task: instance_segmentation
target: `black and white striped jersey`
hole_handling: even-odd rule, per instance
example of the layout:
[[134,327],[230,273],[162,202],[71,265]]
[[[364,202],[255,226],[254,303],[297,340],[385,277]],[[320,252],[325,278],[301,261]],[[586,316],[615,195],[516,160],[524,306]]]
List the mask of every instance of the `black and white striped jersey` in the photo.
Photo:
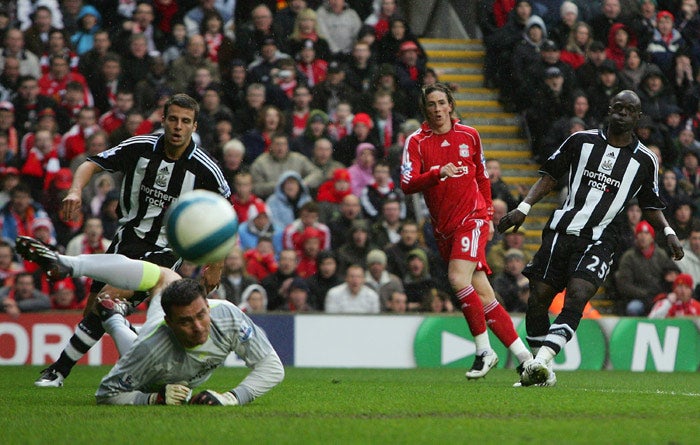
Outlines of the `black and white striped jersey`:
[[180,158],[174,161],[166,157],[164,147],[164,135],[143,135],[127,139],[118,145],[88,159],[109,172],[122,172],[124,176],[121,188],[120,203],[120,230],[130,231],[139,238],[160,247],[168,246],[164,225],[165,212],[177,199],[181,194],[196,189],[206,189],[220,194],[226,198],[230,197],[230,189],[216,161],[200,147],[192,141]]
[[546,226],[558,232],[598,240],[613,220],[624,208],[628,201],[636,197],[642,209],[662,209],[666,206],[659,196],[657,157],[637,139],[627,147],[615,147],[609,144],[603,131],[589,130],[572,134],[541,167],[540,172],[559,179],[568,173],[569,193],[566,200],[552,215]]

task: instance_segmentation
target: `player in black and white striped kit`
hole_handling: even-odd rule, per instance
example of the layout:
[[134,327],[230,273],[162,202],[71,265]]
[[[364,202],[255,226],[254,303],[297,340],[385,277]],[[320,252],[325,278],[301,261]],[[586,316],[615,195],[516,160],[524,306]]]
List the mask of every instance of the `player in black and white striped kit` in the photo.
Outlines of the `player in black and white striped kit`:
[[[684,256],[681,244],[661,212],[665,205],[658,193],[658,163],[654,154],[638,141],[633,132],[641,113],[641,101],[633,91],[624,90],[611,99],[608,115],[610,121],[606,132],[595,130],[578,132],[569,137],[540,169],[541,177],[533,186],[521,204],[502,218],[497,228],[501,233],[513,226],[517,230],[524,221],[531,207],[551,191],[559,178],[569,174],[568,194],[564,203],[551,216],[542,234],[542,245],[523,273],[530,279],[530,295],[526,317],[527,339],[535,358],[523,364],[520,385],[553,386],[557,381],[551,366],[554,358],[572,337],[579,324],[585,304],[594,296],[610,270],[619,237],[619,226],[614,219],[631,199],[637,198],[646,220],[659,229],[663,229],[674,260],[679,260]],[[550,325],[548,309],[555,295],[566,288],[563,311]]]
[[[103,171],[121,172],[125,175],[121,185],[120,208],[120,226],[106,253],[118,253],[134,259],[143,259],[161,266],[173,268],[179,264],[179,259],[168,246],[164,224],[165,213],[170,205],[183,193],[196,189],[204,189],[219,193],[227,199],[230,195],[230,190],[222,172],[214,159],[193,141],[192,134],[196,130],[199,104],[187,94],[176,94],[164,105],[163,127],[165,132],[161,135],[146,135],[129,138],[118,145],[88,159],[77,169],[69,192],[62,204],[63,214],[69,218],[75,215],[82,205],[82,190],[96,173]],[[146,298],[146,294],[127,292],[94,281],[83,318],[58,360],[45,370],[34,385],[42,387],[60,387],[73,366],[105,334],[95,303],[98,291],[100,298],[131,298],[134,305]]]

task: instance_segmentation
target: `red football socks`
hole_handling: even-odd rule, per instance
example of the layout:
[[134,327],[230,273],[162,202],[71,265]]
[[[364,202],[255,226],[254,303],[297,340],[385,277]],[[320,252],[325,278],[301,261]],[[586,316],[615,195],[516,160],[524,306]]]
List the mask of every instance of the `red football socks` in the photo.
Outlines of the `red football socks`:
[[476,336],[485,332],[486,330],[486,321],[484,317],[483,306],[480,299],[473,287],[470,285],[458,291],[456,295],[460,303],[462,312],[466,320],[472,335],[476,337]]
[[511,318],[507,312],[497,300],[495,300],[484,308],[484,312],[486,323],[499,340],[508,348],[518,337]]

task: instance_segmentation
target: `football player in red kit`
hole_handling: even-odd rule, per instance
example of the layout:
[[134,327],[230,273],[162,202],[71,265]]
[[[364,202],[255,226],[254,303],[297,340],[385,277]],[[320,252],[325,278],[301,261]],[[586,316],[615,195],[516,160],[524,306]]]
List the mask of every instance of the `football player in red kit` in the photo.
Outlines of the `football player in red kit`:
[[462,311],[476,343],[476,356],[472,367],[466,374],[467,379],[476,379],[485,376],[498,362],[498,358],[491,347],[486,329],[488,325],[499,339],[522,362],[533,357],[516,333],[510,316],[498,302],[486,275],[491,272],[486,261],[485,247],[493,227],[491,220],[493,214],[490,185],[479,133],[473,128],[462,124],[454,117],[455,101],[449,86],[438,83],[425,88],[420,98],[420,107],[426,119],[419,130],[410,135],[406,141],[402,160],[401,187],[405,193],[423,192],[430,214],[435,236],[441,256],[448,264],[448,278],[460,302]]

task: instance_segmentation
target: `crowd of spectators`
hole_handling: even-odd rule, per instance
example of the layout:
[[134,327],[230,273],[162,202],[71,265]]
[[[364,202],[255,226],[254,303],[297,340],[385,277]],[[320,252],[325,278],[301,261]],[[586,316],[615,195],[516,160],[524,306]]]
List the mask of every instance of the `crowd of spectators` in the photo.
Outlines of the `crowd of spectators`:
[[[16,235],[31,235],[70,255],[104,252],[117,227],[120,178],[108,173],[97,175],[84,190],[81,218],[71,221],[60,213],[60,203],[71,185],[73,172],[86,158],[116,146],[129,137],[161,131],[162,105],[174,93],[184,92],[195,98],[201,106],[195,140],[219,162],[233,191],[231,201],[240,221],[239,246],[228,255],[218,295],[255,312],[259,310],[369,312],[419,310],[452,310],[442,263],[426,245],[425,212],[421,199],[406,199],[397,183],[404,138],[420,126],[417,99],[424,84],[437,81],[436,73],[426,67],[427,56],[395,0],[264,1],[202,0],[123,0],[108,3],[85,0],[17,1],[0,5],[0,231],[0,299],[5,312],[15,316],[22,311],[83,308],[90,280],[50,281],[35,265],[21,260],[12,251]],[[179,272],[196,276],[197,268],[187,263]]]

